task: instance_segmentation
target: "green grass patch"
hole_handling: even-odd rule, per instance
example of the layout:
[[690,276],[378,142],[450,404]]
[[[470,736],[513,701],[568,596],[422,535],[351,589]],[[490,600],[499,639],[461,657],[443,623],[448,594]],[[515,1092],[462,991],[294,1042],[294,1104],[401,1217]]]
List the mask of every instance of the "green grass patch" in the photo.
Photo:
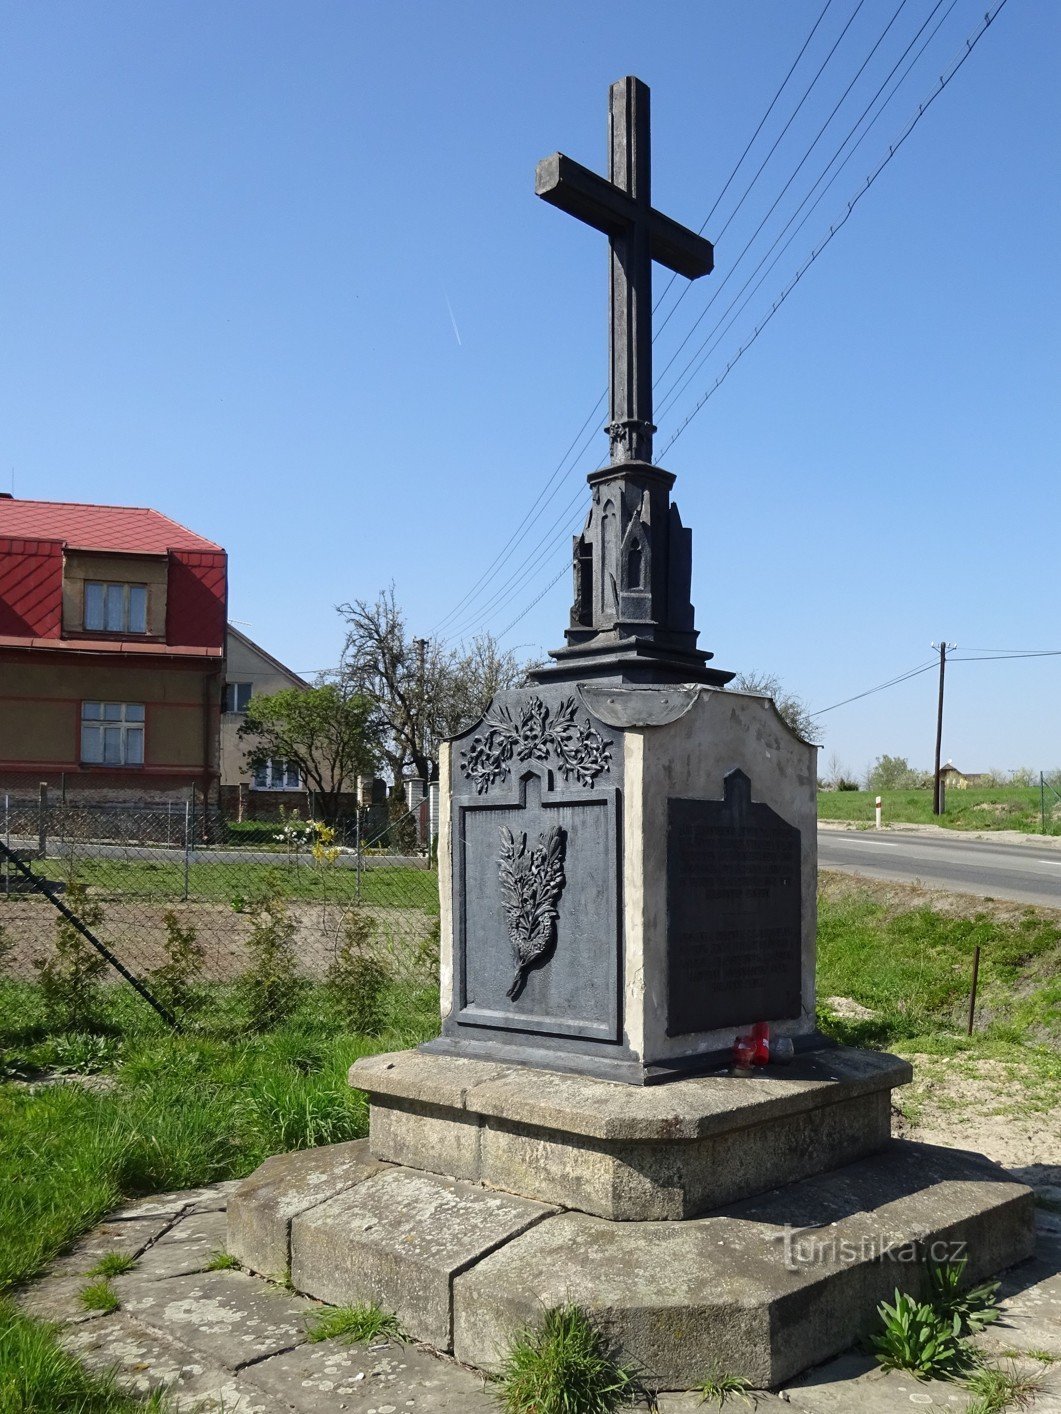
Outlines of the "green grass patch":
[[127,1253],[113,1252],[107,1254],[88,1271],[87,1275],[109,1278],[127,1273],[136,1266],[136,1258]]
[[752,1388],[751,1383],[742,1377],[724,1372],[719,1366],[714,1366],[706,1379],[698,1388],[702,1404],[712,1404],[720,1410],[733,1398],[752,1404],[750,1392]]
[[1035,1397],[1043,1386],[1042,1371],[1030,1372],[1024,1370],[1013,1360],[1003,1365],[986,1365],[972,1373],[965,1382],[966,1389],[975,1396],[974,1402],[968,1406],[967,1414],[1002,1414],[1006,1411],[1026,1409],[1034,1405]]
[[217,1271],[237,1269],[240,1265],[238,1259],[223,1250],[213,1253],[207,1264],[207,1271]]
[[367,1342],[384,1337],[399,1340],[404,1338],[397,1316],[384,1310],[377,1303],[364,1303],[351,1306],[326,1308],[313,1314],[307,1321],[306,1330],[308,1341],[316,1342],[337,1338],[347,1343]]
[[[193,901],[235,904],[278,891],[288,900],[321,903],[328,901],[348,905],[359,901],[371,906],[420,909],[433,915],[439,912],[438,877],[436,870],[383,866],[363,869],[359,881],[356,869],[331,867],[322,870],[307,862],[296,865],[280,853],[273,862],[205,861],[191,863],[188,870],[187,898]],[[66,882],[74,864],[78,881],[91,889],[93,898],[103,904],[124,898],[173,903],[185,899],[185,874],[183,856],[175,852],[173,859],[143,860],[78,856],[75,861],[57,856],[34,864],[35,873]]]
[[105,1314],[109,1314],[120,1308],[120,1302],[116,1294],[105,1279],[85,1286],[79,1293],[80,1302],[86,1310]]
[[[1061,835],[1061,811],[1054,811],[1059,802],[1048,789],[1044,832],[1039,787],[1000,786],[947,790],[944,813],[937,817],[932,814],[933,793],[931,789],[907,789],[881,792],[883,822],[934,824],[957,830],[1004,830]],[[818,819],[874,823],[876,791],[819,791],[818,796]]]
[[165,1414],[174,1406],[164,1395],[157,1394],[144,1400],[123,1393],[117,1386],[113,1376],[91,1374],[75,1358],[63,1351],[56,1341],[52,1328],[28,1319],[9,1301],[0,1300],[0,1409],[5,1414]]
[[607,1414],[632,1405],[642,1392],[637,1369],[631,1365],[619,1363],[613,1347],[577,1305],[565,1305],[546,1311],[538,1325],[517,1335],[504,1358],[495,1391],[500,1407],[508,1414]]

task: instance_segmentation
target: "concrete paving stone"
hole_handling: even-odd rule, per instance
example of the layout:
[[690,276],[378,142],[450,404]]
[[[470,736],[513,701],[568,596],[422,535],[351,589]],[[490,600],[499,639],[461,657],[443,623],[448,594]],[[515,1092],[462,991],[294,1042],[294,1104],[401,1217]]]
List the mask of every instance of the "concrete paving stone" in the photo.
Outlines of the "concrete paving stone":
[[215,1254],[224,1250],[227,1239],[227,1223],[225,1211],[221,1210],[201,1213],[191,1213],[180,1219],[153,1245],[142,1255],[136,1269],[139,1274],[152,1279],[164,1279],[206,1270]]
[[1002,1307],[1002,1316],[999,1321],[986,1328],[976,1342],[988,1352],[1012,1349],[1026,1351],[1033,1350],[1044,1351],[1061,1361],[1061,1233],[1045,1231],[1040,1227],[1036,1234],[1036,1252],[1033,1258],[1014,1267],[1003,1276],[999,1297]]
[[227,1204],[228,1224],[226,1250],[249,1270],[271,1276],[283,1276],[290,1263],[290,1231],[293,1217],[383,1171],[387,1167],[370,1156],[367,1139],[271,1156],[229,1195]]
[[229,1193],[239,1186],[240,1179],[231,1182],[148,1196],[131,1201],[108,1217],[108,1222],[118,1222],[157,1216],[175,1216],[201,1205],[204,1210],[224,1207]]
[[430,1414],[497,1414],[497,1405],[479,1375],[426,1350],[400,1343],[356,1345],[331,1340],[302,1346],[251,1366],[240,1375],[241,1383],[251,1383],[289,1402],[295,1410],[314,1414],[341,1409],[350,1414],[383,1414],[386,1410]]
[[77,1241],[64,1253],[49,1264],[47,1271],[50,1276],[85,1276],[105,1256],[116,1253],[136,1258],[166,1231],[173,1221],[171,1215],[146,1217],[125,1221],[108,1220]]
[[154,1333],[181,1343],[209,1361],[231,1370],[301,1343],[305,1338],[305,1320],[314,1303],[251,1276],[230,1270],[175,1277],[161,1282],[135,1273],[112,1282],[125,1312]]
[[291,1280],[296,1289],[336,1305],[375,1300],[397,1315],[406,1333],[446,1351],[452,1343],[451,1286],[454,1277],[474,1262],[556,1211],[544,1205],[506,1194],[481,1189],[464,1182],[411,1170],[393,1168],[298,1216],[291,1226]]
[[794,1414],[867,1414],[896,1414],[903,1409],[936,1411],[957,1414],[968,1409],[973,1398],[958,1383],[937,1381],[921,1381],[902,1372],[882,1371],[870,1357],[848,1352],[806,1373],[783,1390],[783,1397]]
[[102,1312],[85,1310],[80,1298],[80,1293],[88,1282],[84,1276],[45,1277],[17,1293],[16,1299],[22,1310],[28,1315],[38,1320],[66,1324],[78,1324],[99,1318]]
[[231,1371],[204,1361],[200,1354],[148,1329],[121,1310],[98,1322],[65,1331],[60,1339],[63,1347],[93,1371],[113,1370],[123,1388],[142,1397],[159,1388],[166,1388],[177,1411],[224,1410],[226,1414],[279,1414],[290,1406],[254,1386],[243,1387]]

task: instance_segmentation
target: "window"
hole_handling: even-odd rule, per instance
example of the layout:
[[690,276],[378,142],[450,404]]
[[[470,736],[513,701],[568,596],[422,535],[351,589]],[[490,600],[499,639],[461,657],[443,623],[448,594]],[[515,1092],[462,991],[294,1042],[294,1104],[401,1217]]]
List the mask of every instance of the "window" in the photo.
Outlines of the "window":
[[295,790],[303,788],[298,768],[295,763],[273,758],[258,765],[254,770],[253,788],[265,790]]
[[82,703],[81,726],[81,759],[84,763],[123,766],[138,766],[144,763],[144,731],[145,709],[143,704],[87,701]]
[[83,629],[89,631],[143,634],[147,632],[147,586],[143,585],[92,581],[86,581],[84,588],[84,604]]
[[248,682],[227,682],[225,686],[224,711],[228,713],[245,713],[251,694],[252,684]]

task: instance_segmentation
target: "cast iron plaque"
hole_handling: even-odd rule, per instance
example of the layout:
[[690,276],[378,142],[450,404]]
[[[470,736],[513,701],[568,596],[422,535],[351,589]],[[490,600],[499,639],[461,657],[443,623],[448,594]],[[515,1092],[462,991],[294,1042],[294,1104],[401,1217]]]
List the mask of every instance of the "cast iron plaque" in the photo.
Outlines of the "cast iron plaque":
[[674,1036],[756,1021],[798,1018],[801,1006],[801,833],[764,804],[751,802],[749,778],[739,769],[726,776],[724,801],[668,799],[667,886],[668,1035]]

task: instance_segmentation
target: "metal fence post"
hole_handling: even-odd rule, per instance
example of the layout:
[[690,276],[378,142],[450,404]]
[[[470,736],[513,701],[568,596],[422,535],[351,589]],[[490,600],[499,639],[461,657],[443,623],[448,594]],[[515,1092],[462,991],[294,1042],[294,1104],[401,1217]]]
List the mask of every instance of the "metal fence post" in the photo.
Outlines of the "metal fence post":
[[183,900],[187,902],[189,893],[189,879],[191,832],[191,801],[185,801],[184,836],[184,873]]
[[1041,769],[1040,774],[1041,817],[1041,832],[1046,835],[1045,789],[1045,775]]
[[41,782],[39,786],[38,851],[38,857],[42,859],[46,858],[47,852],[48,826],[47,818],[48,804],[48,787],[46,782]]
[[[10,825],[10,795],[5,792],[4,801],[4,819],[5,841],[8,852],[11,846]],[[5,893],[10,894],[10,867],[8,858],[5,854],[4,865],[4,877]]]
[[361,833],[361,808],[358,804],[355,808],[355,841],[357,885],[357,902],[360,906],[362,899],[362,856]]

